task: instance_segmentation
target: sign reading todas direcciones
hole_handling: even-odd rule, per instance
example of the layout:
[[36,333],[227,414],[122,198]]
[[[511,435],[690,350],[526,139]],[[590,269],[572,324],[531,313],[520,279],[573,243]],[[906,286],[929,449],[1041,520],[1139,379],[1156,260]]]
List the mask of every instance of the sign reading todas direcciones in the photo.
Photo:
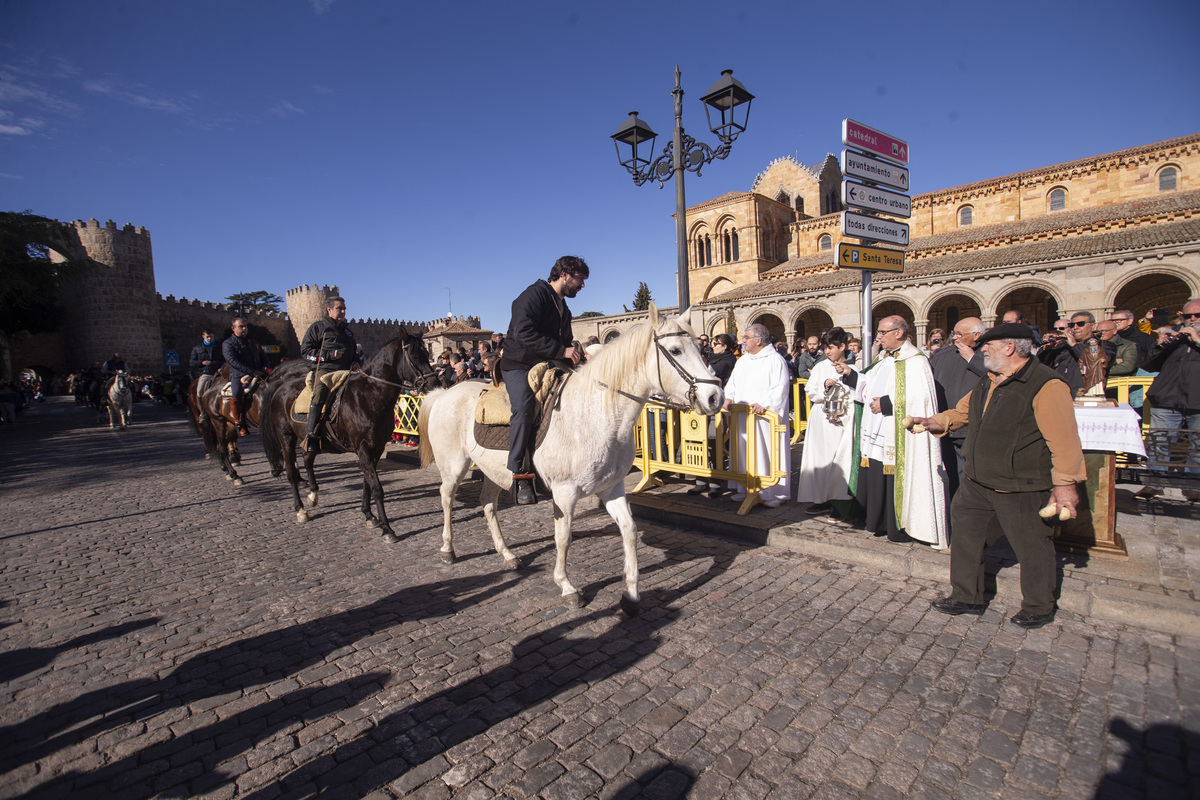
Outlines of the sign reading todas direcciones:
[[903,272],[905,256],[902,251],[844,243],[837,243],[837,266],[841,268]]
[[841,231],[845,235],[871,241],[892,243],[907,246],[909,242],[909,228],[907,224],[888,219],[850,211],[842,211],[841,216]]

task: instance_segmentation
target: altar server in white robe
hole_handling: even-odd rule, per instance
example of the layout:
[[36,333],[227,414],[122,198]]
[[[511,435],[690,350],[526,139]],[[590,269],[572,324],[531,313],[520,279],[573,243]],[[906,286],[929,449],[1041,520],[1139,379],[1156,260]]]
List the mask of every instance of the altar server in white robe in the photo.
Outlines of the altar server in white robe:
[[[785,361],[770,343],[770,335],[765,326],[756,323],[747,327],[741,337],[744,354],[736,363],[725,387],[726,409],[732,404],[747,404],[757,415],[768,409],[778,414],[785,431],[779,435],[778,449],[782,460],[783,476],[779,483],[761,490],[759,496],[765,506],[774,508],[790,498],[791,458],[787,422],[789,418],[788,395],[790,388],[790,372]],[[756,441],[758,474],[766,475],[770,467],[769,423],[759,420]],[[731,420],[732,430],[738,431],[738,470],[745,470],[746,438],[745,434],[746,422],[743,414],[733,414]],[[731,481],[730,486],[736,493],[730,498],[738,502],[745,499],[746,487]]]
[[877,323],[878,357],[859,375],[842,365],[838,370],[843,380],[855,390],[857,446],[849,488],[866,511],[865,528],[898,544],[916,539],[941,550],[949,545],[945,495],[945,475],[940,448],[927,436],[913,434],[902,427],[904,416],[928,417],[923,409],[936,409],[936,390],[928,358],[908,340],[908,324],[901,316],[889,316]]
[[826,357],[813,366],[805,390],[812,406],[804,436],[801,467],[798,478],[797,502],[810,504],[805,513],[816,515],[832,512],[843,519],[854,516],[848,484],[854,447],[854,403],[849,401],[850,390],[840,378],[836,365],[844,364],[850,336],[842,328],[835,327],[822,334],[820,341]]

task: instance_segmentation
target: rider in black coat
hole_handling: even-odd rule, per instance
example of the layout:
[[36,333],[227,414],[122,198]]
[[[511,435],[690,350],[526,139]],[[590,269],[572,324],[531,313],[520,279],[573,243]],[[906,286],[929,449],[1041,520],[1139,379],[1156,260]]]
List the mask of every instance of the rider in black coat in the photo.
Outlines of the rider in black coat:
[[312,386],[312,396],[307,421],[305,451],[309,453],[319,452],[320,444],[316,431],[330,392],[330,385],[320,379],[335,371],[351,369],[361,365],[361,351],[345,321],[346,305],[343,297],[329,297],[326,304],[326,316],[310,325],[301,342],[301,356],[313,365]]
[[244,392],[248,382],[242,379],[265,376],[266,358],[257,342],[248,335],[249,331],[248,324],[243,318],[235,318],[231,327],[234,334],[223,341],[222,350],[225,361],[229,364],[232,401],[232,412],[240,435],[246,435],[248,431],[248,424],[245,417]]

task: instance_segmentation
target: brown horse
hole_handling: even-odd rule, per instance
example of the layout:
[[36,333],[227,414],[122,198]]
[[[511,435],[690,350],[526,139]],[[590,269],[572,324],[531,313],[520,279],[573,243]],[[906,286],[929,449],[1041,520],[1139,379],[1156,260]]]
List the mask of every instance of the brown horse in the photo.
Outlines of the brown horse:
[[[347,381],[336,420],[322,427],[321,446],[323,452],[356,453],[363,474],[362,515],[368,527],[381,529],[384,541],[398,542],[385,513],[383,491],[377,473],[377,464],[394,428],[394,409],[401,389],[411,387],[421,391],[436,382],[427,350],[419,337],[406,334],[389,342],[369,360],[363,370],[351,374]],[[298,523],[309,519],[299,496],[299,473],[295,461],[296,444],[305,435],[305,424],[292,421],[291,409],[304,384],[311,366],[302,361],[285,364],[273,374],[261,397],[262,416],[261,433],[264,449],[273,471],[285,470],[293,491],[294,508]],[[305,453],[304,463],[310,489],[308,498],[312,506],[318,505],[318,489],[313,468],[316,453]],[[371,514],[371,499],[376,503],[377,517]]]
[[[198,431],[204,440],[207,457],[216,459],[220,468],[235,486],[241,486],[244,482],[235,469],[240,463],[237,428],[232,412],[232,398],[222,395],[222,390],[229,382],[229,365],[224,365],[200,395],[197,391],[199,380],[193,381],[188,387],[187,404],[194,429]],[[246,411],[247,422],[256,427],[260,425],[260,398],[263,391],[261,386],[251,396]]]

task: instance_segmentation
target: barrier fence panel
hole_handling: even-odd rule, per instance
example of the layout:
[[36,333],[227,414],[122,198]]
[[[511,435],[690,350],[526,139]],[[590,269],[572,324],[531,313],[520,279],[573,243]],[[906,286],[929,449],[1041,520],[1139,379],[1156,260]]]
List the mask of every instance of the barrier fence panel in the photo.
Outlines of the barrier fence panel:
[[[788,428],[773,411],[755,415],[746,404],[732,404],[729,413],[708,416],[649,403],[640,417],[635,465],[642,471],[642,478],[632,492],[638,493],[652,486],[663,485],[654,473],[670,472],[715,482],[734,481],[746,487],[746,496],[737,513],[745,516],[760,501],[759,491],[783,480],[782,447],[789,446],[787,438]],[[765,474],[757,474],[760,425],[767,430],[768,452],[768,467]],[[751,433],[744,437],[745,459],[741,458],[741,433]],[[740,471],[736,467],[738,462],[746,465]]]
[[807,427],[811,412],[812,403],[805,390],[807,379],[799,378],[793,380],[791,386],[793,412],[791,416],[792,433],[790,439],[790,444],[796,444],[803,440],[804,434]]
[[421,402],[423,395],[413,395],[401,394],[396,403],[394,415],[395,426],[393,431],[394,437],[407,436],[415,440],[418,436],[418,419]]

